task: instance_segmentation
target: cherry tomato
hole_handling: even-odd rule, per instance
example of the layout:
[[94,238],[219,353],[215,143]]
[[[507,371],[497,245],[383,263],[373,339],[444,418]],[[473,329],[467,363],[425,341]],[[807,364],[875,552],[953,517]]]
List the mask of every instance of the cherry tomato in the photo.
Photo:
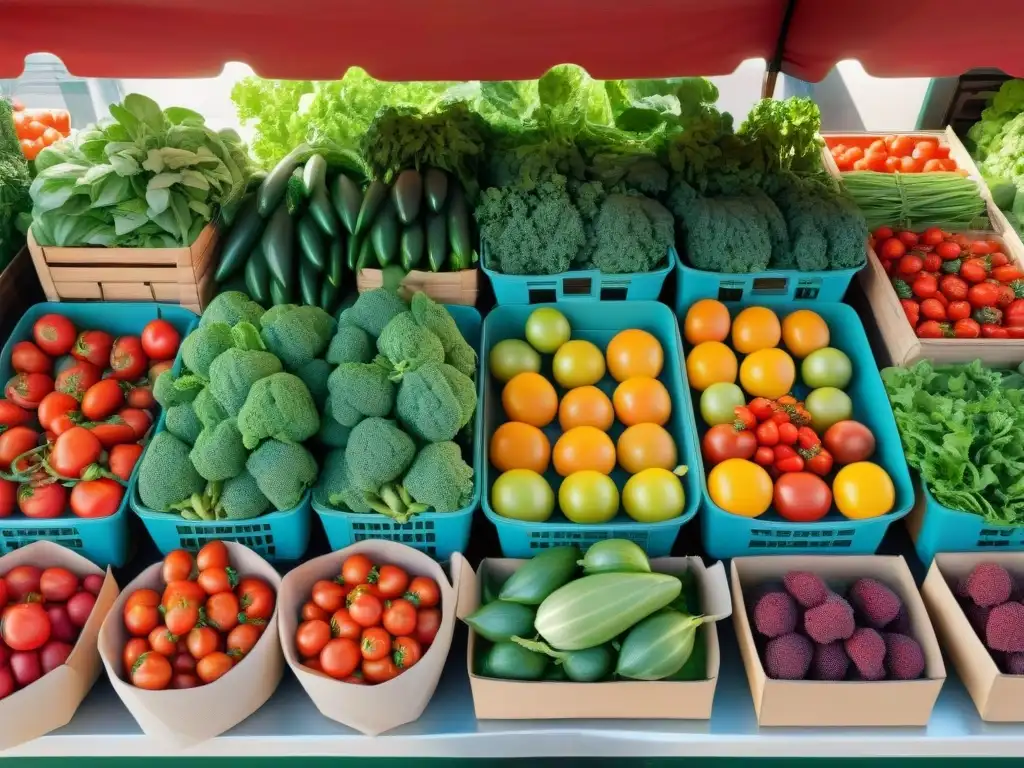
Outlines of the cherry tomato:
[[15,371],[21,373],[41,373],[48,374],[52,372],[53,360],[31,341],[22,341],[15,344],[11,353],[11,364]]
[[46,395],[39,404],[37,415],[38,421],[43,428],[52,432],[59,436],[75,425],[71,418],[79,411],[79,402],[72,396],[62,392],[55,391]]
[[393,660],[400,671],[414,666],[422,657],[422,647],[418,640],[412,637],[396,637],[393,644]]
[[177,652],[171,658],[172,667],[175,673],[194,675],[196,667],[196,660],[187,650],[183,651],[180,650],[180,642],[179,640]]
[[401,599],[388,602],[383,612],[382,621],[383,627],[390,633],[395,636],[411,635],[416,630],[417,616],[416,608],[410,601]]
[[130,408],[123,408],[117,413],[117,417],[131,428],[135,439],[142,439],[152,424],[152,418],[148,411],[142,409]]
[[248,577],[242,579],[239,583],[236,590],[240,606],[248,621],[260,620],[267,621],[272,617],[275,605],[275,595],[271,587],[262,579],[255,577]]
[[712,464],[717,464],[727,459],[733,458],[748,459],[754,455],[758,446],[757,438],[754,432],[744,429],[739,431],[731,424],[719,424],[712,427],[706,432],[702,442],[702,453],[706,461]]
[[231,592],[224,592],[210,596],[206,602],[205,609],[208,623],[222,632],[230,632],[239,622],[239,602],[236,596]]
[[59,436],[54,443],[50,454],[49,463],[56,472],[64,477],[79,478],[85,468],[97,462],[103,450],[103,445],[97,437],[87,429],[76,426],[68,430]]
[[22,408],[33,410],[37,409],[40,403],[45,396],[54,390],[54,379],[47,374],[41,373],[18,373],[8,380],[4,392],[6,398]]
[[380,567],[376,584],[380,597],[386,599],[390,599],[400,597],[405,591],[409,583],[409,577],[403,569],[393,565],[384,565]]
[[368,682],[376,684],[387,682],[398,676],[399,670],[389,656],[378,660],[363,660],[361,667],[363,675]]
[[50,639],[51,627],[49,617],[41,604],[34,602],[10,605],[3,611],[3,620],[0,626],[0,637],[13,651],[32,651],[40,648]]
[[141,344],[144,352],[150,359],[158,361],[172,359],[176,356],[181,337],[175,327],[169,322],[163,319],[157,319],[149,322],[144,328],[141,337]]
[[79,578],[73,573],[64,567],[51,567],[44,570],[40,576],[39,591],[47,602],[63,602],[69,599],[79,588]]
[[159,625],[149,633],[148,638],[149,645],[151,649],[165,656],[170,657],[174,656],[177,652],[177,637],[165,626]]
[[166,657],[154,651],[148,651],[140,656],[133,665],[130,674],[130,680],[136,687],[148,690],[163,690],[169,685],[172,675],[172,669],[170,663]]
[[110,365],[115,379],[131,381],[142,377],[146,370],[149,362],[139,338],[134,336],[121,336],[115,340],[110,355]]
[[59,483],[50,483],[38,486],[26,483],[19,486],[18,491],[18,506],[21,512],[27,517],[35,519],[50,519],[58,517],[63,513],[67,505],[67,490]]
[[125,675],[130,675],[131,670],[138,658],[151,649],[147,640],[143,638],[131,638],[126,643],[122,653],[122,659]]
[[200,680],[207,684],[213,682],[229,672],[234,665],[234,661],[230,655],[217,651],[206,656],[199,660],[196,666],[196,673]]
[[410,600],[416,607],[423,608],[431,608],[437,606],[440,601],[440,592],[436,581],[429,577],[417,576],[412,579],[405,597]]
[[243,658],[251,651],[262,635],[261,628],[255,625],[243,623],[234,628],[227,636],[226,645],[228,655],[237,660]]
[[114,340],[113,336],[105,331],[93,330],[86,330],[79,334],[71,351],[71,355],[79,360],[87,361],[101,370],[107,367]]
[[33,324],[33,337],[36,344],[41,350],[52,357],[57,357],[69,353],[76,342],[76,330],[73,324],[69,319],[62,315],[51,313],[40,318]]
[[16,426],[0,433],[0,470],[7,471],[18,456],[31,450],[36,447],[39,441],[39,436],[37,432],[27,427],[21,426]]
[[191,553],[185,550],[178,549],[171,552],[166,555],[163,561],[162,570],[162,577],[165,584],[181,580],[188,580],[193,576],[195,568],[195,562]]
[[172,676],[169,688],[176,690],[181,690],[194,688],[200,686],[200,680],[195,674],[183,673],[177,673]]
[[329,640],[320,653],[319,659],[323,672],[331,677],[339,680],[349,676],[358,668],[362,660],[360,648],[356,641],[348,638],[336,638]]
[[809,472],[790,472],[784,474],[776,480],[773,497],[773,502],[776,510],[784,519],[794,522],[812,522],[820,519],[828,513],[832,503],[832,493],[827,483],[820,477]]
[[380,627],[370,627],[364,629],[361,637],[360,646],[362,657],[366,660],[376,660],[384,658],[390,654],[391,650],[391,635],[384,629]]
[[224,592],[229,592],[233,590],[235,577],[233,571],[229,574],[228,569],[215,567],[200,572],[197,579],[199,586],[209,595],[213,595]]
[[375,596],[367,592],[361,592],[347,607],[352,620],[364,628],[375,626],[380,622],[383,609],[380,600]]
[[194,658],[198,660],[218,650],[220,646],[220,636],[217,631],[209,627],[195,627],[187,633],[186,642],[188,651]]
[[102,421],[121,409],[124,405],[124,392],[118,380],[110,378],[101,380],[89,388],[82,397],[81,408],[83,416],[92,421]]
[[344,588],[336,582],[325,580],[319,580],[313,585],[312,592],[312,601],[326,612],[331,613],[344,606],[346,594]]
[[227,568],[229,565],[229,552],[223,541],[216,540],[209,542],[200,549],[196,557],[197,568],[201,571],[211,567],[218,567]]
[[73,514],[81,518],[92,519],[108,517],[116,513],[124,498],[125,488],[119,483],[109,478],[103,477],[98,479],[78,482],[72,489],[69,505]]
[[345,584],[349,586],[354,586],[368,583],[370,574],[374,567],[372,562],[366,555],[360,554],[355,554],[346,559],[342,566],[341,576]]
[[358,641],[361,637],[363,627],[353,620],[349,612],[345,607],[335,612],[331,615],[329,623],[331,630],[332,636],[336,638],[346,638]]
[[425,647],[433,643],[440,628],[441,620],[441,614],[439,609],[433,608],[418,611],[415,638]]
[[80,402],[88,388],[101,381],[102,373],[100,368],[86,361],[78,361],[57,373],[53,389],[70,395]]

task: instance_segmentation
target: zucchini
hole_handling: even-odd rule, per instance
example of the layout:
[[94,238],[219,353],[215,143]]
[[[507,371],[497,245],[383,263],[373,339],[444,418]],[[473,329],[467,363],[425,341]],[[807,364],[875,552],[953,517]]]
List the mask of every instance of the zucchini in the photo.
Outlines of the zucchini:
[[307,212],[298,220],[297,229],[298,244],[305,261],[314,267],[316,272],[323,271],[327,265],[329,245],[325,239],[311,213]]
[[330,238],[334,239],[341,238],[343,234],[342,227],[338,220],[327,193],[325,186],[321,185],[314,190],[309,200],[308,210],[313,216],[321,231]]
[[611,572],[630,572],[647,573],[651,572],[650,564],[646,553],[634,542],[623,539],[608,539],[594,544],[589,548],[580,563],[586,575]]
[[287,289],[294,270],[294,225],[285,202],[281,202],[267,223],[260,242],[272,277],[283,287]]
[[362,234],[368,230],[374,221],[381,206],[387,198],[388,192],[388,187],[383,181],[375,179],[368,186],[362,200],[353,234]]
[[257,303],[267,305],[270,300],[270,276],[268,266],[261,247],[259,242],[251,252],[246,263],[244,272],[246,287],[246,293]]
[[580,550],[573,545],[548,549],[540,553],[517,569],[505,583],[499,594],[500,600],[529,605],[539,605],[552,593],[572,580],[578,571],[577,561],[580,557]]
[[382,206],[370,230],[369,239],[372,243],[379,264],[382,268],[387,266],[393,262],[398,254],[400,235],[399,225],[395,208],[391,200],[386,200]]
[[539,680],[544,676],[551,660],[545,655],[529,650],[514,642],[496,642],[483,658],[480,668],[480,674],[487,677],[516,680]]
[[672,602],[680,593],[682,584],[675,576],[653,573],[602,573],[580,578],[556,590],[540,605],[535,622],[535,628],[549,645],[559,650],[579,650],[609,642],[641,620]]
[[326,282],[331,283],[333,287],[340,288],[344,272],[345,253],[343,244],[340,238],[331,241],[329,248],[327,267],[325,271]]
[[363,197],[358,184],[344,174],[339,174],[332,183],[330,189],[330,198],[338,217],[349,234],[354,234]]
[[320,289],[320,300],[317,304],[326,312],[333,315],[335,309],[340,295],[340,287],[334,285],[328,280],[323,280]]
[[448,189],[448,177],[446,173],[440,169],[431,167],[426,170],[423,183],[427,205],[430,211],[437,213],[443,209],[446,201]]
[[444,212],[428,214],[426,228],[427,253],[430,270],[436,272],[441,270],[449,254],[446,217]]
[[454,184],[450,194],[447,209],[447,217],[448,233],[452,254],[451,271],[457,271],[469,268],[472,262],[473,248],[470,231],[469,216],[465,198],[460,184]]
[[616,655],[610,644],[604,644],[590,648],[573,651],[554,651],[546,643],[526,640],[516,636],[512,641],[530,650],[547,655],[556,659],[555,665],[563,668],[567,679],[576,682],[596,682],[609,677],[616,667]]
[[303,305],[319,306],[320,292],[320,270],[307,260],[302,260],[299,265],[298,276],[300,298]]
[[423,194],[423,179],[418,170],[405,170],[400,173],[391,187],[392,199],[399,221],[406,225],[412,223],[417,219]]
[[670,610],[666,610],[645,619],[629,630],[622,642],[615,674],[631,679],[652,681],[662,679],[675,674],[686,664],[692,654],[698,627],[711,617],[693,616]]
[[308,145],[300,144],[285,156],[266,176],[261,183],[257,193],[257,206],[260,216],[267,218],[277,209],[285,193],[288,182],[294,172],[299,165],[302,158],[309,150]]
[[322,185],[326,184],[327,161],[322,155],[314,153],[305,161],[302,177],[305,191],[307,198],[311,198],[316,190]]
[[405,226],[402,232],[400,247],[400,262],[403,268],[408,271],[416,268],[423,256],[425,245],[425,240],[422,222],[415,221]]
[[[289,304],[293,303],[293,291],[287,286],[279,282],[271,276],[269,293],[270,295],[270,305],[276,305]],[[289,285],[294,281],[289,280]]]
[[214,277],[217,282],[223,282],[243,265],[249,255],[259,242],[264,228],[264,219],[258,214],[256,197],[252,196],[245,201],[237,219],[225,238],[221,253],[221,259]]
[[374,251],[372,243],[369,237],[365,237],[362,242],[359,249],[354,268],[356,272],[363,269],[371,266],[374,258]]
[[537,610],[532,607],[502,600],[497,600],[483,605],[465,618],[464,622],[485,639],[495,642],[511,640],[515,636],[533,636],[534,632],[534,618]]

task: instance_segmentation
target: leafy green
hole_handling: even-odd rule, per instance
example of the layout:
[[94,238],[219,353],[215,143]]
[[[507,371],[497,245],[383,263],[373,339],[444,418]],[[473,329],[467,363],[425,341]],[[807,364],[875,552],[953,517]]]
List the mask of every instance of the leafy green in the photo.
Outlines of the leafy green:
[[12,107],[7,100],[0,98],[0,271],[17,254],[24,242],[24,237],[18,225],[19,217],[31,210],[31,200],[29,196],[30,177],[28,165],[23,155],[15,130]]

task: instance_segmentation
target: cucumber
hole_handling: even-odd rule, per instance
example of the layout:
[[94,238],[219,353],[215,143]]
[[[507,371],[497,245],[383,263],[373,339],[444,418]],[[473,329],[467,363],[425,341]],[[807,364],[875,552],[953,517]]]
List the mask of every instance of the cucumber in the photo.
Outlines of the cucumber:
[[403,268],[407,271],[414,269],[422,259],[425,246],[425,238],[422,222],[415,221],[405,226],[402,232],[400,247],[400,262]]
[[264,219],[258,214],[256,196],[252,195],[245,201],[237,219],[225,238],[221,253],[221,259],[214,277],[217,282],[222,282],[241,268],[248,256],[259,242],[264,229]]
[[298,220],[297,229],[297,236],[299,248],[304,260],[314,267],[317,273],[324,270],[327,264],[329,246],[311,213],[307,212]]
[[628,572],[649,573],[651,569],[647,555],[636,543],[623,539],[608,539],[594,544],[589,548],[580,563],[586,575],[613,572]]
[[342,227],[337,218],[324,185],[315,188],[309,200],[309,211],[324,234],[333,239],[342,237]]
[[515,680],[538,680],[543,677],[551,660],[545,655],[531,651],[514,642],[496,642],[483,658],[480,669],[480,674],[486,677]]
[[421,174],[415,170],[405,170],[400,173],[394,182],[391,189],[392,195],[392,200],[400,222],[407,225],[415,221],[418,217],[423,191],[423,180]]
[[566,678],[575,682],[597,682],[610,676],[616,665],[616,655],[610,644],[601,645],[590,648],[572,651],[554,651],[546,643],[526,640],[516,636],[512,641],[530,650],[544,654],[556,659],[556,666],[561,666],[564,670]]
[[252,205],[255,206],[255,193],[247,192],[240,197],[233,199],[221,206],[219,219],[219,223],[225,228],[231,228],[237,218],[240,211],[252,201]]
[[303,305],[319,306],[320,292],[320,281],[321,275],[319,270],[307,260],[302,260],[299,265],[298,275],[299,289],[300,297]]
[[334,288],[340,288],[344,272],[345,254],[341,238],[331,241],[329,248],[327,267],[325,271],[326,282],[329,282]]
[[555,591],[569,582],[578,572],[577,562],[580,557],[580,550],[574,544],[545,550],[518,568],[505,583],[498,596],[501,600],[528,605],[539,605]]
[[469,215],[464,194],[460,184],[454,184],[449,196],[447,207],[447,219],[448,233],[452,254],[452,261],[451,270],[456,271],[469,268],[472,262],[473,248],[470,232]]
[[358,184],[344,174],[339,174],[332,183],[330,189],[330,198],[336,213],[343,225],[350,234],[354,234],[363,197]]
[[615,674],[632,679],[649,681],[662,679],[675,674],[685,665],[693,651],[697,630],[707,618],[666,610],[645,619],[629,630],[622,642]]
[[533,607],[499,600],[483,605],[463,620],[464,622],[485,639],[496,642],[510,640],[515,636],[532,636],[534,632],[534,618],[537,610]]
[[381,206],[387,198],[388,192],[388,187],[383,181],[374,179],[368,186],[362,200],[353,234],[362,234],[368,230],[374,221]]
[[294,225],[285,202],[281,202],[267,223],[260,242],[272,277],[283,287],[287,289],[294,270]]
[[394,205],[391,200],[385,200],[370,230],[369,239],[372,243],[379,265],[383,268],[392,263],[397,257],[400,237],[400,233],[397,215]]
[[303,168],[303,173],[302,178],[307,198],[311,198],[316,190],[322,185],[326,184],[327,161],[322,155],[314,153],[307,159]]
[[542,678],[543,681],[551,681],[560,682],[567,681],[568,677],[562,665],[558,664],[549,664]]
[[246,287],[246,292],[255,302],[265,305],[270,302],[270,276],[265,257],[259,243],[250,254],[246,263],[244,272]]
[[245,187],[246,194],[258,192],[257,191],[268,174],[264,171],[260,170],[261,171],[256,171],[251,174],[246,183],[246,189]]
[[485,605],[498,599],[502,584],[496,575],[489,571],[481,578],[481,601]]
[[356,265],[363,243],[366,238],[360,238],[352,234],[347,241],[346,252],[346,266],[351,271],[356,270]]
[[609,642],[641,620],[672,602],[681,592],[681,582],[675,576],[653,573],[603,573],[583,577],[569,583],[553,592],[539,607],[534,627],[549,645],[559,650],[579,650]]
[[428,214],[426,228],[427,253],[430,270],[436,272],[441,270],[449,255],[449,246],[447,234],[447,224],[444,212]]
[[301,144],[290,152],[269,172],[260,185],[257,194],[257,206],[260,216],[267,218],[277,209],[284,196],[288,182],[301,160],[309,151],[308,145]]
[[338,302],[340,295],[340,287],[334,285],[328,280],[323,280],[320,289],[320,299],[318,304],[323,310],[329,314],[333,314]]
[[[287,286],[279,282],[271,276],[270,283],[270,287],[269,292],[271,305],[289,304],[293,303],[293,291]],[[290,279],[289,284],[292,282]]]
[[442,210],[446,201],[448,189],[448,178],[445,172],[437,168],[432,168],[427,169],[424,175],[424,185],[425,197],[428,207],[431,211],[436,213]]
[[375,257],[372,243],[369,237],[365,237],[361,243],[355,264],[354,270],[357,272],[362,269],[367,268],[371,266]]

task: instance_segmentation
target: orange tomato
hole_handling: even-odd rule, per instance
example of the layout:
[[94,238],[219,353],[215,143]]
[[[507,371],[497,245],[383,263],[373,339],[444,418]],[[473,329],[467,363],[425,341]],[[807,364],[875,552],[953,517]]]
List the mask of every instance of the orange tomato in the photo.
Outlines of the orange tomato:
[[786,347],[795,358],[802,359],[815,350],[829,346],[830,338],[830,331],[826,322],[816,313],[810,310],[798,310],[787,315],[782,324],[782,339]]
[[44,147],[44,145],[42,141],[38,139],[32,139],[22,138],[19,142],[24,156],[28,160],[34,160],[39,153]]
[[627,427],[642,423],[651,423],[663,425],[669,420],[672,408],[671,397],[663,384],[656,379],[645,377],[635,377],[622,382],[613,393],[613,402],[618,419]]
[[724,341],[728,336],[731,323],[729,312],[724,304],[714,299],[702,299],[693,304],[687,312],[684,322],[684,337],[689,344],[696,345],[706,341]]
[[706,341],[699,344],[691,350],[686,359],[686,370],[690,386],[699,391],[703,391],[713,384],[722,382],[729,383],[735,383],[738,369],[737,359],[733,351],[724,344],[718,341]]
[[752,353],[745,358],[740,368],[740,383],[744,391],[754,397],[764,397],[770,399],[776,399],[790,392],[795,380],[795,365],[791,356],[781,349],[769,348]]
[[748,307],[740,312],[733,321],[732,332],[732,347],[741,354],[748,354],[763,349],[777,346],[781,338],[781,326],[778,318],[773,311],[765,307]]
[[650,468],[660,468],[672,471],[678,464],[678,454],[676,445],[670,434],[660,425],[649,423],[644,423],[631,426],[624,430],[617,442],[617,457],[619,465],[629,474],[635,474]]
[[605,431],[611,428],[614,421],[614,410],[611,401],[606,394],[594,386],[586,386],[573,389],[566,393],[559,406],[559,423],[564,432],[578,426],[592,426]]
[[47,127],[45,124],[33,118],[28,121],[24,126],[22,134],[23,138],[36,139],[42,137]]
[[661,344],[656,337],[646,331],[635,329],[630,329],[618,333],[607,346],[606,355],[608,371],[616,381],[620,382],[635,376],[657,377],[661,372],[664,362],[664,356]]
[[502,404],[509,420],[523,422],[539,428],[547,426],[554,419],[558,409],[558,397],[552,384],[540,374],[532,372],[524,372],[518,374],[508,381],[502,392]]
[[490,441],[490,461],[498,469],[503,472],[514,469],[528,469],[542,475],[548,469],[551,453],[550,442],[545,434],[537,427],[521,422],[507,422],[496,429]]
[[48,146],[63,138],[61,134],[55,129],[49,126],[44,132],[41,138],[46,145]]
[[616,449],[610,437],[604,432],[594,427],[580,426],[565,432],[556,443],[553,452],[553,463],[558,474],[565,477],[579,471],[590,470],[608,474],[614,469],[616,458]]

